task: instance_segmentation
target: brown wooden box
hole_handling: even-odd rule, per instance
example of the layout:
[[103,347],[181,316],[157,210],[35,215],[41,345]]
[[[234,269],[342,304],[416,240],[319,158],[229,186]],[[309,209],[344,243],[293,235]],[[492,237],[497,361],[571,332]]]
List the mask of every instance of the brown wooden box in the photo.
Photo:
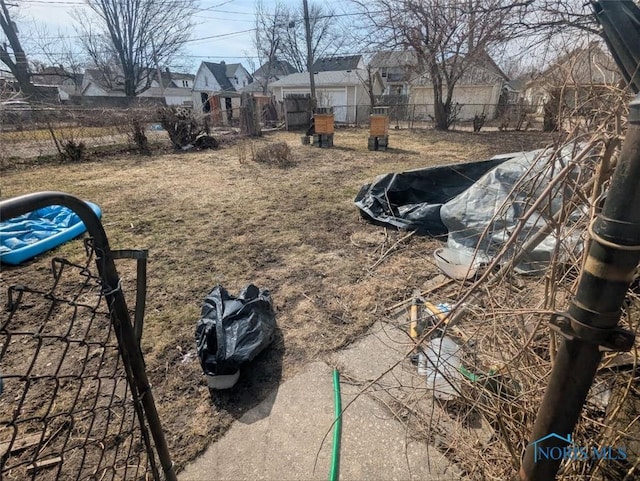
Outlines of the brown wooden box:
[[322,114],[316,113],[314,116],[315,133],[325,135],[334,133],[334,114]]
[[389,117],[386,115],[381,115],[372,114],[370,117],[370,137],[383,137],[388,135],[389,125]]

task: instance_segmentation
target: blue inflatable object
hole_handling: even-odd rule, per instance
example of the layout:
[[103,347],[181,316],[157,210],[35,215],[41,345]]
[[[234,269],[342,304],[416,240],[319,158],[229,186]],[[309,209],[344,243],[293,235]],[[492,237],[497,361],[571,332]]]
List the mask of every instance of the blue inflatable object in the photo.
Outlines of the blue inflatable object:
[[[16,265],[56,247],[78,236],[86,231],[85,225],[73,211],[65,207],[56,205],[42,208],[21,216],[0,222],[0,261],[5,264]],[[93,203],[86,202],[99,218],[102,213],[100,207]]]

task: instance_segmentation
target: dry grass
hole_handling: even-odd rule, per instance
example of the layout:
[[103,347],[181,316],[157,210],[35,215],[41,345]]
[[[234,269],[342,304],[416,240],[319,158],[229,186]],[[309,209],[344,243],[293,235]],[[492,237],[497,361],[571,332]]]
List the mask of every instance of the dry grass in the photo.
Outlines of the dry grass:
[[[295,373],[304,363],[350,343],[381,316],[383,308],[409,296],[414,288],[423,286],[437,272],[429,256],[435,241],[414,236],[399,244],[395,253],[371,268],[404,233],[386,231],[361,221],[352,201],[360,186],[381,173],[487,157],[495,154],[537,148],[547,143],[550,137],[536,132],[498,133],[451,133],[391,131],[389,152],[368,152],[366,130],[337,130],[333,150],[301,146],[298,133],[280,133],[250,142],[256,150],[277,141],[287,143],[300,161],[294,169],[271,169],[268,165],[239,162],[237,147],[224,146],[218,151],[122,158],[114,160],[11,170],[3,174],[3,198],[47,189],[65,191],[100,204],[104,213],[103,222],[113,248],[146,248],[150,249],[147,308],[143,344],[148,369],[172,453],[180,467],[228,429],[232,421],[265,396],[277,383]],[[280,333],[273,348],[258,358],[244,374],[238,389],[212,402],[194,352],[194,330],[203,298],[217,282],[235,292],[250,282],[272,291]],[[9,283],[31,270],[48,269],[49,254],[24,267],[4,269],[2,284]],[[126,261],[118,261],[129,301],[133,306],[135,267]],[[65,255],[67,247],[62,246],[54,254]]]

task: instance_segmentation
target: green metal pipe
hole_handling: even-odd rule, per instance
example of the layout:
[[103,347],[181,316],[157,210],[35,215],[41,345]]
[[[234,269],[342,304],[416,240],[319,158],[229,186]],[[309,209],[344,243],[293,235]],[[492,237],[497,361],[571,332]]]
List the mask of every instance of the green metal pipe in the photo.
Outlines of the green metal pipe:
[[334,399],[335,411],[335,417],[333,434],[332,453],[329,481],[339,481],[340,456],[342,423],[342,408],[340,387],[339,372],[337,369],[333,369],[333,376]]

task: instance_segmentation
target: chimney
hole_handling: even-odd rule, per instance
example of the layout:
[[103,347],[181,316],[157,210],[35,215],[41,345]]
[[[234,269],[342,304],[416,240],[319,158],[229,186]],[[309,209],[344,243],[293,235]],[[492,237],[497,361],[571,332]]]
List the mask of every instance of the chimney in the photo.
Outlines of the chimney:
[[223,60],[221,61],[220,62],[221,65],[225,65],[225,61]]
[[165,72],[167,73],[171,73],[170,70],[170,68],[169,67],[165,67]]

